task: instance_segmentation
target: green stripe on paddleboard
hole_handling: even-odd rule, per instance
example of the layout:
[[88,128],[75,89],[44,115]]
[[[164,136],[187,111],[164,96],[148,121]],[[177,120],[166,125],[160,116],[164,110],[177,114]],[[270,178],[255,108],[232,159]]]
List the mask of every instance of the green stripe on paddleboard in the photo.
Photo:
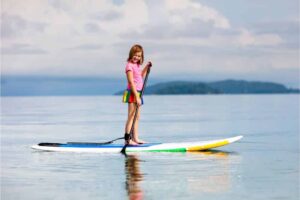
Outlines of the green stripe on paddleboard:
[[126,152],[186,152],[186,148],[178,148],[174,149],[170,149],[154,150],[138,150],[134,151],[133,149],[133,151],[128,149],[126,149]]

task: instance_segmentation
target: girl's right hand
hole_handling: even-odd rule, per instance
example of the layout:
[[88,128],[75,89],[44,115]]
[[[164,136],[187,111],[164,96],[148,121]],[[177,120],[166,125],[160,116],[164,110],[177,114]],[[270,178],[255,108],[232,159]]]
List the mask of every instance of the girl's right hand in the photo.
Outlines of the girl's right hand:
[[137,106],[141,106],[142,104],[141,98],[139,96],[137,99],[136,97],[136,102]]

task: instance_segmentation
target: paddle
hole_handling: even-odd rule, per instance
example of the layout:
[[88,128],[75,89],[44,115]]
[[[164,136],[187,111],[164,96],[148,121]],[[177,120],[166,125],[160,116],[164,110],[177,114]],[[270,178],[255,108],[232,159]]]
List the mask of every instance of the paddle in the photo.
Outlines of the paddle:
[[[150,67],[151,69],[152,64],[153,63],[149,62],[149,66],[147,70],[146,76],[144,81],[141,93],[141,99],[144,93],[145,88],[148,78],[150,71]],[[130,131],[129,135],[130,133],[130,137],[131,139],[133,134],[135,122],[137,117],[138,109],[139,106],[136,103],[136,107],[133,121],[131,127]],[[121,151],[122,154],[125,154],[126,149],[129,144],[125,144]]]
[[87,145],[105,145],[113,143],[115,141],[120,140],[125,138],[123,137],[119,137],[121,138],[117,138],[110,141],[104,142],[95,142],[97,143],[91,142],[67,142],[67,144],[72,144]]

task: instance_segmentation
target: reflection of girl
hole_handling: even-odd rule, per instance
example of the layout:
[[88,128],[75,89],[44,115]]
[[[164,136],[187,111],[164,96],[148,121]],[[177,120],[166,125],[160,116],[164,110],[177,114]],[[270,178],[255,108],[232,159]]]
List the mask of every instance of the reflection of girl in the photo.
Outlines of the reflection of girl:
[[[143,87],[143,77],[145,77],[148,68],[151,67],[151,63],[149,61],[142,71],[141,66],[144,60],[144,54],[142,46],[138,45],[134,45],[130,50],[128,59],[127,60],[128,62],[125,69],[128,83],[127,89],[124,93],[123,102],[128,103],[128,118],[126,123],[125,132],[124,139],[125,137],[125,144],[129,144],[133,145],[146,143],[144,141],[139,139],[138,132],[138,125],[140,114],[140,107],[143,103],[141,96],[141,91]],[[136,106],[138,106],[137,112],[137,116],[136,121],[133,128],[133,138],[131,138],[130,131],[133,121]]]
[[128,196],[130,200],[138,200],[143,198],[143,194],[141,189],[139,186],[139,182],[143,180],[143,175],[140,171],[139,164],[140,160],[135,156],[137,155],[128,155],[127,154],[125,163],[126,175],[126,189],[128,193]]

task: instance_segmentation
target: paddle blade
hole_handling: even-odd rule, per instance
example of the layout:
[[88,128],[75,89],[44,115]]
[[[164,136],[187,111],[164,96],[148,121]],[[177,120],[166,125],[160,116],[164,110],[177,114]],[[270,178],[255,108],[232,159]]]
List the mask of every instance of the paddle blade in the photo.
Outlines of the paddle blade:
[[120,153],[125,154],[126,154],[126,149],[128,145],[129,144],[125,144],[122,149]]

